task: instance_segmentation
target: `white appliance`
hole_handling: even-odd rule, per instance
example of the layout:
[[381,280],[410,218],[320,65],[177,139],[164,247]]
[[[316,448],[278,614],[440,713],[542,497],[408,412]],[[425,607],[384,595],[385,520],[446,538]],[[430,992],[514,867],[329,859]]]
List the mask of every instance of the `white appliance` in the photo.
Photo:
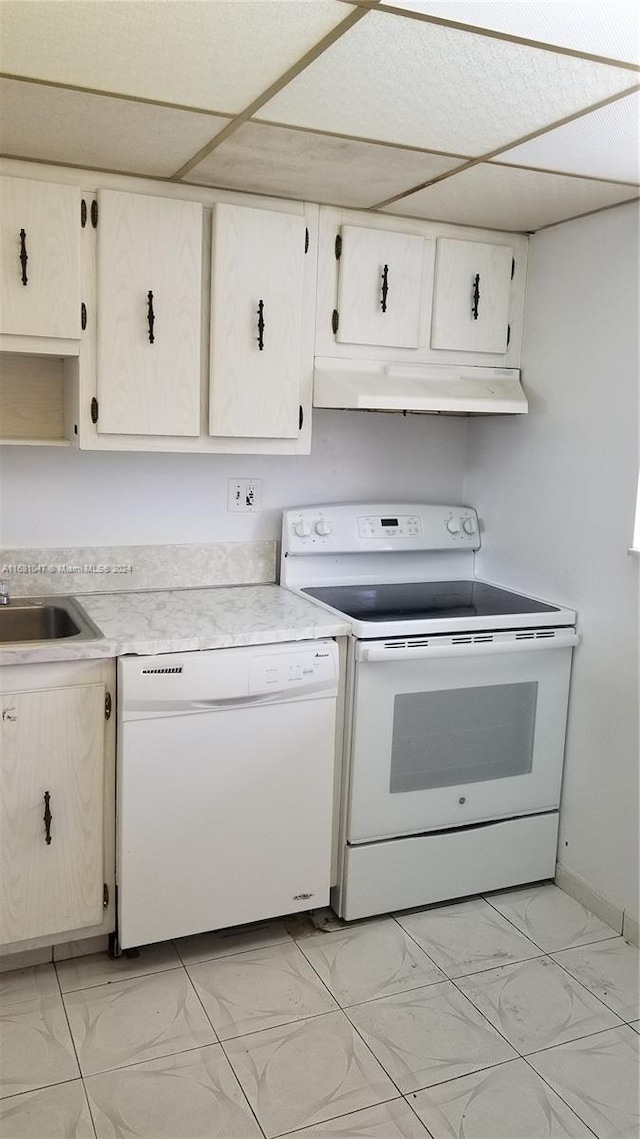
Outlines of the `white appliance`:
[[348,702],[339,884],[332,898],[335,909],[348,919],[553,877],[572,649],[577,642],[574,612],[479,581],[474,574],[475,552],[481,545],[476,511],[460,506],[401,504],[338,504],[287,510],[283,519],[281,583],[346,616],[351,622],[347,686]]
[[458,414],[527,414],[528,402],[520,382],[520,370],[494,367],[387,363],[383,361],[316,357],[314,368],[313,407],[425,413]]
[[329,899],[338,661],[336,642],[324,640],[151,656],[124,657],[119,660],[117,832],[118,946],[126,948],[326,905]]

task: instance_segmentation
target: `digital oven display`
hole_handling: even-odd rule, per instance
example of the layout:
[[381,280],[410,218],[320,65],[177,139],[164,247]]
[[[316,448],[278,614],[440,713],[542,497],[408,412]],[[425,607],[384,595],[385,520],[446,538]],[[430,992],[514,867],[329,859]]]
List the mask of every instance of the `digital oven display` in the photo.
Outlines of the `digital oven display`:
[[397,527],[399,523],[398,522],[398,518],[383,518],[379,521],[382,527]]

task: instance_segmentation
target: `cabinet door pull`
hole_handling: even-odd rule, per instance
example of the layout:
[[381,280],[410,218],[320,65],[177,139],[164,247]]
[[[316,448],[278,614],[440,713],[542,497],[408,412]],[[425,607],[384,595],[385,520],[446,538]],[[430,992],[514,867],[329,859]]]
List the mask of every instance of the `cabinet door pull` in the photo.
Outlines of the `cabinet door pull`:
[[258,317],[257,327],[258,329],[258,335],[257,340],[259,351],[264,351],[264,331],[265,327],[264,314],[264,303],[262,299],[260,299],[258,305],[257,313]]
[[382,271],[381,309],[385,314],[387,310],[387,298],[389,289],[388,278],[388,265],[385,264]]
[[472,315],[474,320],[477,320],[479,316],[479,308],[480,292],[479,288],[480,282],[480,275],[476,274],[473,280],[472,309]]
[[48,846],[51,842],[51,827],[52,815],[50,809],[50,794],[47,790],[44,794],[45,809],[43,819],[45,826],[45,841]]
[[28,281],[27,272],[26,270],[28,258],[26,247],[26,233],[23,227],[20,231],[20,260],[22,272],[22,285],[27,287]]
[[147,313],[148,325],[148,335],[149,343],[153,344],[155,339],[154,334],[155,317],[153,303],[153,293],[150,289],[148,293],[148,309]]

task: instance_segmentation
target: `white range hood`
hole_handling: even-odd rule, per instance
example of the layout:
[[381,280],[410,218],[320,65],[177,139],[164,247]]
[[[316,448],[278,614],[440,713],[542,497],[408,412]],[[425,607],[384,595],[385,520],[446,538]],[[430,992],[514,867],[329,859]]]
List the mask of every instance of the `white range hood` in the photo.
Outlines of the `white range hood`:
[[455,414],[525,414],[528,410],[528,402],[520,383],[519,369],[447,365],[403,364],[325,357],[315,357],[313,407],[328,408]]

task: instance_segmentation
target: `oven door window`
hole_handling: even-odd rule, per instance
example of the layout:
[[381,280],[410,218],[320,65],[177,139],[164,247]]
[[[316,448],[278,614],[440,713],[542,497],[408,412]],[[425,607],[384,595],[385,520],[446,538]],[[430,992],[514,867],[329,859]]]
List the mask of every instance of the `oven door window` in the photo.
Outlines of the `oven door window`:
[[400,694],[395,696],[393,717],[389,791],[396,794],[454,786],[529,774],[532,770],[538,683],[527,682]]

